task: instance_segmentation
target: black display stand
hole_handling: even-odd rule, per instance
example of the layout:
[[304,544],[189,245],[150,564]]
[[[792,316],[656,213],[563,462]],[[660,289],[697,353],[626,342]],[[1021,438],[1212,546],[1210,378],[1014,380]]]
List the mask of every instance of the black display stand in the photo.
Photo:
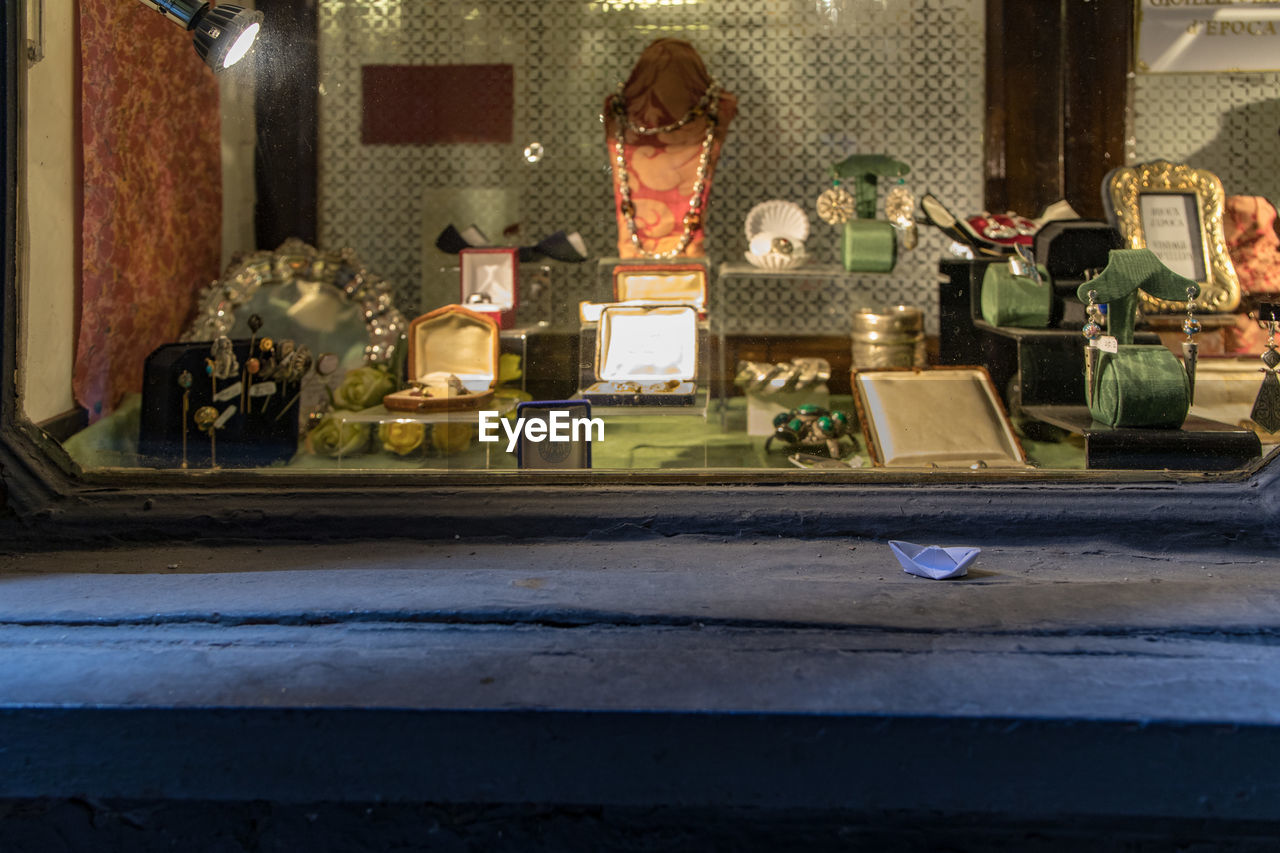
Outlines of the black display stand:
[[[177,382],[182,370],[190,371],[193,379],[186,414],[187,463],[189,468],[207,468],[211,466],[210,437],[195,427],[192,415],[202,406],[213,405],[221,412],[231,405],[236,405],[236,412],[216,431],[216,454],[219,467],[261,467],[288,460],[296,453],[299,433],[299,402],[295,398],[300,383],[293,383],[268,398],[253,398],[247,415],[240,407],[240,397],[222,402],[213,402],[212,384],[206,372],[206,359],[210,354],[210,342],[164,344],[149,355],[145,364],[139,442],[140,463],[149,467],[180,467],[182,462],[183,420],[182,389]],[[241,367],[248,357],[250,341],[246,339],[233,341],[233,349]],[[238,376],[218,384],[221,390],[239,381]]]
[[1086,467],[1112,469],[1158,469],[1212,471],[1238,469],[1262,456],[1259,437],[1250,430],[1190,415],[1180,429],[1117,428],[1096,422],[1085,406],[1028,406],[1023,410],[1026,415],[1083,436],[1085,443]]
[[[981,286],[987,265],[1001,260],[941,260],[940,265],[939,303],[941,327],[940,351],[942,364],[985,365],[1011,414],[1046,423],[1084,436],[1087,468],[1198,470],[1203,471],[1236,469],[1261,457],[1261,442],[1252,431],[1190,415],[1180,430],[1115,428],[1095,422],[1085,405],[1083,307],[1073,294],[1080,281],[1055,282],[1055,301],[1061,305],[1056,328],[1031,329],[993,326],[981,319]],[[1135,344],[1160,344],[1159,336],[1153,332],[1135,333]]]
[[[1084,340],[1080,331],[1085,321],[1084,309],[1073,293],[1079,282],[1055,283],[1054,306],[1050,328],[1023,328],[991,325],[981,319],[981,285],[988,265],[1001,260],[942,260],[939,266],[942,277],[939,287],[940,329],[940,360],[942,364],[985,366],[1011,413],[1030,406],[1083,404],[1084,398]],[[1136,333],[1134,343],[1157,344],[1161,342],[1154,332]]]

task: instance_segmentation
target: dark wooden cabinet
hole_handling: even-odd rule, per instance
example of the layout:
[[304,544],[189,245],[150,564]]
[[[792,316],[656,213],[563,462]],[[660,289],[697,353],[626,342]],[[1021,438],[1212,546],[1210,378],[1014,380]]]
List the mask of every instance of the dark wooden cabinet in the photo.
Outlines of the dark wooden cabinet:
[[1084,218],[1105,219],[1099,192],[1104,174],[1124,162],[1125,129],[1133,58],[1134,7],[1131,2],[1092,0],[987,0],[987,105],[985,149],[985,206],[996,213],[1011,209],[1028,216],[1038,215],[1049,203],[1065,198]]

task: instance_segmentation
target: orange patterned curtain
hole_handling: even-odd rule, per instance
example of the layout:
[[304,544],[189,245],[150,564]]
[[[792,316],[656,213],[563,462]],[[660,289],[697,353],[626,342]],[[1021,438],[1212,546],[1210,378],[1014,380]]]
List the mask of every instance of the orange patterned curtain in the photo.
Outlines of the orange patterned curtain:
[[221,235],[221,197],[219,91],[212,72],[197,56],[188,35],[136,0],[80,0],[83,164],[83,251],[81,316],[74,373],[74,395],[94,419],[110,411],[125,393],[141,390],[144,358],[160,344],[176,340],[191,313],[197,291],[219,275]]

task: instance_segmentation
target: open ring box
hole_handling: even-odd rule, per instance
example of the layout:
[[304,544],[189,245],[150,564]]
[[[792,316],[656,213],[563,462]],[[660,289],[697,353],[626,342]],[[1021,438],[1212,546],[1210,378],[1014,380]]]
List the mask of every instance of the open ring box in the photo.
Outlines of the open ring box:
[[594,374],[597,380],[582,391],[582,396],[595,406],[690,406],[694,404],[699,357],[698,310],[691,305],[658,305],[610,304],[602,307],[596,338]]
[[[388,411],[467,411],[482,408],[493,399],[498,374],[499,352],[499,331],[496,321],[490,316],[472,311],[461,305],[448,305],[417,317],[408,327],[407,375],[416,386],[387,395],[382,400]],[[450,388],[450,377],[456,377],[468,393],[460,395]]]
[[514,248],[468,248],[460,251],[461,302],[469,309],[492,317],[500,329],[507,329],[514,325],[519,293],[519,269],[518,250]]

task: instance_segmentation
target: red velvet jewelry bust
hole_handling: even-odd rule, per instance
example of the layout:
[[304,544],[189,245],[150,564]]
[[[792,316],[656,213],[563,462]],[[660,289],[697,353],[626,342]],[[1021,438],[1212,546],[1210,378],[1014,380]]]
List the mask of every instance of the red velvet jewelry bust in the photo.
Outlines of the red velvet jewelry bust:
[[692,45],[676,39],[659,39],[645,49],[627,81],[605,103],[606,145],[612,165],[619,257],[702,257],[707,200],[711,180],[729,125],[736,112],[737,98],[719,88]]

